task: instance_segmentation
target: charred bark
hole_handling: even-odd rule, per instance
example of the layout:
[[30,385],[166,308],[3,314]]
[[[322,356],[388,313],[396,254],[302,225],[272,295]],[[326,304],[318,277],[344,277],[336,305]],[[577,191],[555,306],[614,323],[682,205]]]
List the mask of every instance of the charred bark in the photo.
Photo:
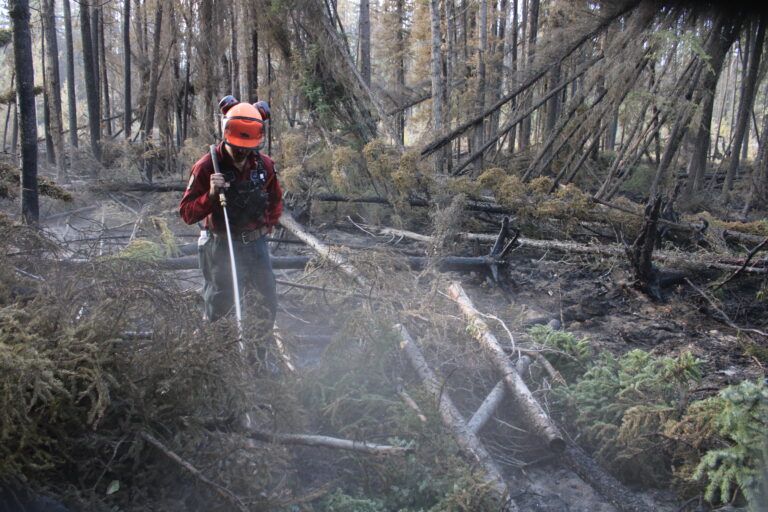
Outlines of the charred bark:
[[30,17],[29,4],[28,0],[11,0],[8,5],[8,9],[12,25],[15,73],[17,78],[16,94],[19,112],[21,137],[21,215],[24,222],[31,225],[37,225],[39,221],[38,186],[37,179],[37,124],[35,104],[33,59],[30,26]]

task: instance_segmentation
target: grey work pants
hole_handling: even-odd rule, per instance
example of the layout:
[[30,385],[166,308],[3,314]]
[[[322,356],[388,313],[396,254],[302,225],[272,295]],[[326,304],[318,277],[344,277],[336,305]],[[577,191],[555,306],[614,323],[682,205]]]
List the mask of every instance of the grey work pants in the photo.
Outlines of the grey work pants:
[[[276,284],[266,239],[263,236],[254,241],[246,243],[235,239],[233,242],[244,321],[246,325],[256,322],[265,333],[271,333],[274,323],[277,306]],[[228,314],[234,307],[234,296],[227,236],[211,235],[209,239],[198,246],[199,263],[205,280],[203,295],[206,316],[209,321],[214,321]]]

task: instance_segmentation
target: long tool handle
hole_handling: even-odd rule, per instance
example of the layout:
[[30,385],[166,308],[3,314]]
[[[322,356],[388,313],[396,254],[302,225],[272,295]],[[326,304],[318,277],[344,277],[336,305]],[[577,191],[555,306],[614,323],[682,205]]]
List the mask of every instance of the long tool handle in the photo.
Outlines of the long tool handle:
[[[238,342],[238,346],[241,351],[244,350],[243,341],[242,314],[241,309],[239,288],[236,264],[230,226],[226,204],[225,194],[221,192],[219,198],[224,214],[226,232],[230,259],[235,307],[237,325],[239,338]],[[210,145],[210,152],[215,174],[221,174],[215,145]]]

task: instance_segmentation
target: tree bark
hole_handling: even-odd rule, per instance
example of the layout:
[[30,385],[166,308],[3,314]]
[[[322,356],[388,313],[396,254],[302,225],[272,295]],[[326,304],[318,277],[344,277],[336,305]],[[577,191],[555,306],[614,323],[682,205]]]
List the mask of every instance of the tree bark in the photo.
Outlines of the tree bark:
[[[424,386],[436,401],[443,422],[452,432],[459,446],[466,456],[479,464],[486,484],[490,486],[500,498],[505,499],[509,496],[509,490],[499,468],[474,432],[469,429],[465,420],[460,413],[436,376],[429,367],[422,353],[404,326],[396,324],[395,329],[399,336],[399,344],[405,352],[412,366],[422,381]],[[519,509],[511,500],[507,508],[502,509],[511,511]]]
[[[536,41],[538,33],[538,26],[539,8],[540,4],[539,0],[530,0],[530,10],[528,14],[530,28],[529,28],[527,44],[527,68],[533,65]],[[531,121],[530,117],[526,117],[521,124],[520,133],[520,148],[525,149],[530,145],[531,133]],[[526,109],[530,103],[530,98],[526,97],[524,100],[523,108]]]
[[150,75],[149,92],[147,102],[143,136],[142,141],[152,137],[152,132],[154,128],[154,122],[156,106],[158,87],[160,79],[160,46],[163,11],[165,0],[160,0],[157,4],[155,14],[153,40],[152,59]]
[[[99,97],[94,55],[94,47],[91,35],[91,26],[89,0],[80,0],[80,17],[81,33],[83,56],[83,64],[87,97],[87,103],[91,150],[94,156],[97,160],[101,160],[101,152],[100,141],[101,137]],[[93,173],[96,174],[96,169],[93,169]]]
[[45,24],[42,11],[40,18],[43,35],[41,39],[41,50],[40,61],[42,65],[43,97],[43,120],[44,138],[46,149],[46,159],[49,165],[55,165],[57,160],[52,134],[49,101],[49,88],[47,83],[46,68],[46,57]]
[[361,0],[359,8],[359,45],[360,49],[359,58],[359,62],[360,72],[364,83],[370,87],[371,83],[371,35],[370,12],[370,0]]
[[701,116],[698,122],[694,142],[694,147],[687,171],[687,179],[684,192],[684,199],[690,199],[696,191],[701,190],[706,169],[711,137],[711,128],[716,88],[728,50],[734,41],[737,29],[733,23],[729,23],[721,33],[716,33],[716,41],[712,48],[713,52],[710,56],[709,66],[704,69],[701,85],[701,104],[700,108]]
[[[396,5],[397,25],[395,37],[396,37],[396,50],[397,54],[396,61],[396,89],[399,95],[405,90],[405,54],[406,50],[404,33],[405,29],[405,19],[404,4],[405,0],[396,0]],[[399,143],[404,146],[405,140],[405,112],[401,110],[396,115],[396,127],[397,127]],[[446,6],[453,6],[453,0],[446,0]]]
[[734,136],[734,146],[731,152],[731,158],[722,191],[722,197],[727,200],[733,187],[733,183],[739,164],[740,153],[750,114],[754,101],[758,70],[762,53],[768,15],[762,12],[757,23],[757,33],[753,40],[745,81],[742,89],[743,93],[739,103],[739,109]]
[[501,346],[458,282],[453,282],[449,287],[448,292],[452,299],[457,302],[468,322],[471,334],[490,355],[513,397],[534,433],[545,440],[549,448],[554,451],[559,452],[565,448],[565,441],[558,429],[533,396],[525,383],[515,370]]
[[8,4],[8,10],[11,20],[13,36],[14,63],[17,80],[16,92],[19,111],[21,138],[21,214],[23,222],[30,225],[37,225],[39,221],[38,186],[37,179],[37,125],[34,89],[34,76],[32,46],[30,30],[30,19],[29,4],[27,0],[10,0]]
[[124,136],[126,140],[130,140],[131,136],[132,118],[132,109],[131,84],[132,80],[131,67],[130,23],[130,8],[131,0],[124,0],[123,7],[123,22],[122,33],[123,51],[124,101],[123,126]]
[[395,455],[400,456],[405,455],[414,450],[412,448],[388,445],[384,445],[361,441],[342,439],[319,435],[293,434],[282,434],[263,431],[251,431],[247,433],[249,438],[264,442],[291,445],[299,445],[319,447],[352,451],[374,455]]
[[[6,115],[4,124],[3,139],[2,151],[3,153],[7,152],[7,139],[9,126],[9,122],[11,117],[11,110],[16,108],[15,101],[10,101],[7,105]],[[15,68],[12,68],[11,73],[11,77],[10,84],[12,89],[14,88],[15,76]]]
[[[99,65],[102,89],[102,101],[103,103],[102,114],[106,135],[111,137],[113,132],[112,127],[111,104],[109,89],[109,84],[106,60],[106,47],[104,23],[104,9],[100,7],[97,12],[98,16]],[[130,76],[127,74],[126,79]]]
[[103,114],[101,84],[101,52],[99,32],[99,12],[101,8],[99,0],[91,0],[92,7],[90,7],[91,37],[93,53],[95,84],[99,106],[99,117],[100,129],[103,136],[104,132],[102,124]]
[[[430,0],[431,36],[431,71],[432,105],[432,119],[434,132],[440,134],[444,131],[443,105],[444,101],[442,83],[441,27],[440,16],[439,0]],[[435,156],[434,163],[434,168],[436,173],[441,173],[444,165],[445,155],[442,150]]]
[[67,179],[65,172],[66,167],[65,163],[62,109],[60,90],[61,86],[59,67],[59,53],[54,13],[55,9],[54,0],[42,0],[43,17],[45,21],[44,26],[46,45],[46,84],[48,92],[52,137],[56,152],[57,180],[64,183]]
[[[477,56],[478,60],[477,69],[477,79],[475,95],[475,115],[479,116],[485,111],[486,81],[486,61],[488,50],[488,36],[487,32],[488,18],[488,9],[487,0],[480,0],[478,18],[478,49]],[[475,126],[473,137],[473,148],[479,148],[485,143],[485,122],[482,121]],[[483,168],[482,155],[479,158],[479,168]]]
[[77,126],[77,112],[75,82],[73,41],[70,0],[63,0],[63,6],[65,29],[66,63],[67,61],[67,88],[69,141],[72,147],[78,147]]

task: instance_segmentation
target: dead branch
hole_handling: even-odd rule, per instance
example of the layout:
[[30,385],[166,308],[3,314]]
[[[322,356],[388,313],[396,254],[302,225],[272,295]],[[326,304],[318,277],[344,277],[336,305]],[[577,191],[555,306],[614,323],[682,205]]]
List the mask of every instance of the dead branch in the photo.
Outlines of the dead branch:
[[[399,333],[401,349],[405,351],[410,363],[421,379],[425,387],[438,403],[438,409],[444,423],[452,432],[459,446],[467,457],[477,462],[483,472],[486,483],[502,498],[506,498],[510,495],[508,488],[499,468],[474,432],[470,430],[465,420],[443,388],[441,383],[429,367],[421,351],[403,325],[396,325],[395,330]],[[517,505],[510,501],[508,510],[518,511]]]
[[358,441],[343,439],[320,435],[292,434],[280,434],[263,431],[248,431],[247,436],[252,439],[263,442],[290,445],[301,445],[353,451],[375,455],[396,455],[400,456],[413,451],[413,448],[377,444],[364,441]]
[[191,464],[183,459],[150,434],[142,431],[138,435],[143,439],[185,470],[213,491],[238,510],[245,512],[249,510],[239,497],[226,488],[210,480]]
[[295,236],[304,242],[323,258],[333,263],[337,268],[350,277],[359,285],[366,289],[370,288],[367,281],[353,266],[348,263],[344,257],[306,231],[303,226],[297,222],[289,211],[284,211],[280,219],[280,224]]
[[427,419],[416,402],[413,399],[401,386],[397,391],[397,393],[406,405],[414,411],[419,419],[422,423],[426,423]]
[[743,328],[734,323],[730,318],[715,302],[707,293],[695,285],[687,278],[685,278],[686,283],[690,286],[702,297],[703,297],[718,314],[721,318],[722,322],[738,331],[751,332],[768,338],[768,333],[755,329]]
[[539,351],[520,348],[518,348],[519,351],[535,359],[545,370],[550,377],[556,382],[563,385],[566,385],[566,381],[562,375]]
[[458,304],[469,324],[472,335],[488,352],[494,361],[515,401],[535,433],[546,440],[549,447],[554,451],[562,451],[565,446],[565,442],[559,430],[533,396],[525,383],[518,374],[498,341],[491,331],[458,282],[453,282],[449,287],[448,291],[451,298]]
[[760,251],[764,247],[768,244],[768,237],[765,239],[751,250],[748,255],[741,267],[732,274],[726,279],[713,288],[712,291],[716,291],[739,275],[747,266],[756,253]]

